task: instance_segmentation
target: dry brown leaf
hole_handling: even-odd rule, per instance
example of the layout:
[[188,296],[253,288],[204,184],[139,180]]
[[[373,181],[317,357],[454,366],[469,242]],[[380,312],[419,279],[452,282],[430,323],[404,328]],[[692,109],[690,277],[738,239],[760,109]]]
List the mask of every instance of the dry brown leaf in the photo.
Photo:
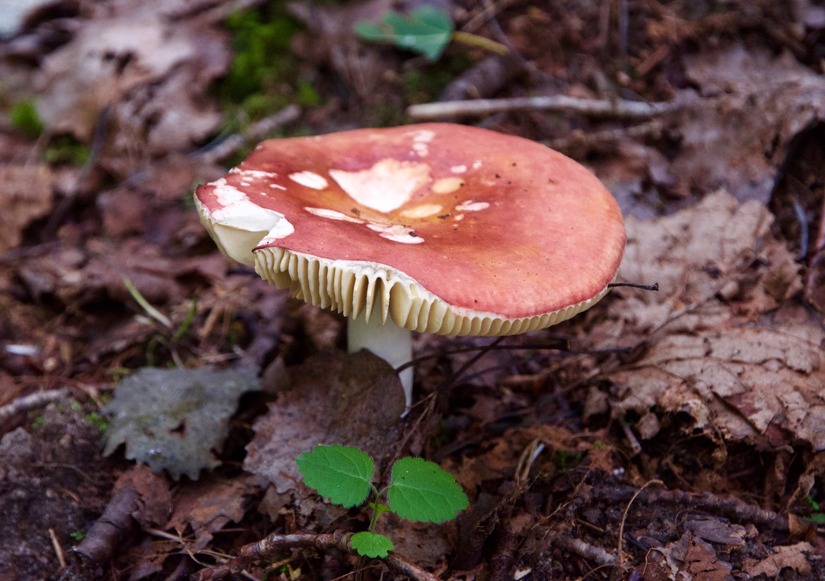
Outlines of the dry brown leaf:
[[676,120],[681,136],[680,149],[670,169],[671,174],[679,176],[683,190],[704,191],[724,187],[740,200],[754,199],[767,203],[792,139],[806,128],[825,119],[825,78],[802,65],[788,53],[776,58],[772,54],[737,45],[726,51],[705,51],[686,58],[686,74],[699,89],[703,100],[678,115]]
[[[754,324],[753,316],[776,308],[801,288],[798,272],[790,254],[769,233],[771,216],[761,204],[751,201],[739,204],[727,193],[719,192],[708,196],[696,207],[647,223],[630,218],[627,223],[629,242],[621,273],[626,279],[660,283],[661,293],[626,293],[628,300],[611,303],[609,317],[621,322],[612,328],[626,345],[646,336],[651,346],[632,366],[608,374],[616,389],[612,403],[613,414],[622,415],[632,410],[645,420],[639,433],[644,440],[657,434],[660,425],[650,413],[687,413],[693,420],[693,427],[718,432],[733,440],[749,439],[779,445],[788,439],[806,441],[818,450],[825,449],[825,428],[820,419],[825,412],[825,377],[821,348],[825,335],[818,326],[806,321],[802,312],[792,319]],[[752,320],[737,319],[736,313],[744,311],[752,316]]]
[[786,568],[792,569],[800,575],[805,577],[811,574],[811,569],[808,555],[815,552],[815,548],[808,542],[801,542],[794,545],[775,547],[771,555],[760,561],[747,559],[742,570],[753,577],[764,575],[768,578],[777,578],[780,572]]
[[653,549],[646,559],[656,564],[658,573],[667,577],[652,577],[656,579],[665,578],[681,580],[701,579],[709,581],[727,581],[733,568],[730,563],[720,559],[712,545],[691,533],[687,530],[680,539],[665,546]]
[[171,23],[157,14],[126,14],[115,17],[107,16],[84,23],[72,41],[46,57],[43,62],[41,79],[42,95],[38,102],[38,112],[51,132],[69,132],[85,141],[89,139],[103,109],[110,106],[121,130],[116,136],[116,144],[120,149],[133,150],[136,134],[147,134],[153,152],[173,150],[203,138],[220,121],[214,105],[204,97],[208,83],[228,67],[229,55],[223,37],[214,31],[199,29],[186,22]]
[[337,444],[357,446],[375,457],[378,461],[392,451],[395,434],[394,430],[404,410],[403,392],[396,374],[386,362],[366,350],[350,355],[336,350],[316,355],[300,366],[290,369],[292,387],[281,393],[267,415],[260,418],[254,425],[256,436],[248,446],[244,467],[247,472],[266,477],[281,494],[300,488],[301,479],[295,460],[297,456],[319,444]]
[[46,215],[52,207],[54,177],[47,166],[38,164],[20,165],[0,166],[0,224],[0,254],[21,244],[24,230],[31,222]]
[[256,492],[258,488],[254,478],[246,475],[228,480],[209,478],[194,482],[180,489],[175,498],[174,510],[167,526],[182,535],[189,526],[196,537],[190,548],[201,551],[211,540],[214,534],[230,522],[238,522],[244,517],[248,503],[247,496]]

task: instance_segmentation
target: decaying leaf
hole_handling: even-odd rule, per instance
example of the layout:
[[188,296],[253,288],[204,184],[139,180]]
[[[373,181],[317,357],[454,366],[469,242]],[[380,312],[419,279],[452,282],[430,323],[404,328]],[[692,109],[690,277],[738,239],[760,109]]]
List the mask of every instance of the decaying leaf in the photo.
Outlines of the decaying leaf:
[[[209,82],[225,70],[229,61],[229,51],[216,32],[169,22],[159,14],[151,15],[139,13],[134,17],[102,18],[86,23],[71,41],[44,59],[41,82],[45,90],[38,102],[38,113],[51,132],[70,132],[82,140],[88,140],[104,108],[111,107],[120,125],[130,127],[137,132],[147,131],[150,145],[163,145],[162,151],[170,151],[202,139],[221,120],[213,104],[203,98]],[[121,136],[133,146],[134,133]]]
[[404,410],[403,392],[397,376],[386,362],[367,351],[348,355],[334,350],[312,358],[298,368],[291,371],[292,386],[282,393],[267,415],[260,418],[254,426],[256,436],[247,448],[244,470],[268,479],[280,494],[297,488],[301,480],[295,460],[298,455],[311,449],[318,444],[336,444],[356,446],[380,460],[390,450],[395,426]]
[[712,545],[688,531],[677,541],[660,548],[652,549],[653,556],[652,560],[660,566],[669,567],[668,578],[673,579],[701,579],[709,581],[728,581],[733,568],[730,563],[720,558]]
[[256,371],[250,370],[230,370],[217,372],[209,369],[164,369],[144,368],[122,380],[115,393],[115,397],[104,410],[112,417],[105,436],[104,455],[109,455],[121,444],[126,444],[126,457],[149,465],[154,471],[167,470],[176,481],[183,473],[195,480],[202,469],[211,469],[219,464],[212,451],[219,449],[228,432],[229,418],[235,411],[240,396],[245,392],[259,389]]
[[20,244],[25,228],[34,220],[44,216],[52,208],[53,176],[48,166],[35,164],[33,165],[14,165],[0,166],[0,215],[0,254]]
[[825,78],[802,65],[787,53],[777,57],[766,51],[747,49],[740,45],[724,51],[705,53],[686,58],[686,71],[689,78],[699,89],[703,98],[699,105],[681,113],[677,122],[681,135],[680,151],[669,171],[683,182],[681,187],[701,192],[724,187],[740,200],[753,199],[767,203],[792,139],[808,126],[825,119]]
[[183,536],[188,526],[196,537],[189,547],[195,550],[201,550],[211,541],[214,533],[224,528],[228,523],[241,521],[249,503],[249,496],[257,490],[256,478],[244,475],[230,480],[211,478],[205,479],[177,491],[174,510],[167,527],[174,529]]
[[808,542],[801,542],[793,545],[776,547],[771,555],[760,561],[748,559],[743,568],[745,572],[753,577],[764,575],[768,578],[777,578],[783,569],[789,568],[805,578],[812,573],[808,555],[815,552],[815,548]]
[[[660,413],[688,413],[697,429],[716,431],[733,440],[747,439],[778,446],[788,439],[807,442],[817,450],[825,450],[825,428],[820,420],[825,412],[825,369],[821,347],[825,334],[800,311],[795,317],[754,318],[778,306],[802,287],[790,254],[769,233],[770,213],[758,202],[737,203],[730,195],[718,191],[691,209],[650,222],[628,219],[629,244],[621,274],[628,279],[660,283],[661,293],[636,294],[611,308],[611,315],[622,321],[620,328],[625,341],[646,335],[651,347],[632,365],[609,374],[614,386],[613,414],[622,415],[632,410],[648,420],[651,409]],[[658,431],[658,421],[642,421],[639,428],[642,438],[652,438]],[[737,317],[737,312],[750,315],[746,318]]]

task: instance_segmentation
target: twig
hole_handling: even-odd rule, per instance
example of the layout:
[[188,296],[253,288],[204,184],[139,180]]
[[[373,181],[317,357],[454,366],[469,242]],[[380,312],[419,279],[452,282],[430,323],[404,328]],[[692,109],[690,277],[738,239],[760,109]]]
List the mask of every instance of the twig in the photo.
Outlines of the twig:
[[[239,552],[239,556],[222,565],[209,569],[202,570],[193,577],[198,581],[210,581],[223,579],[229,576],[238,574],[251,563],[271,560],[281,553],[294,549],[306,548],[325,549],[336,549],[346,552],[352,552],[350,542],[352,534],[341,530],[326,534],[313,534],[309,533],[289,534],[273,534],[257,542],[243,546]],[[395,572],[407,576],[416,581],[437,581],[437,577],[409,562],[398,554],[392,553],[383,561]]]
[[121,540],[126,537],[136,524],[131,515],[138,509],[140,498],[138,491],[130,487],[125,487],[116,493],[107,505],[103,513],[94,524],[80,544],[72,550],[95,563],[101,563],[111,556]]
[[29,411],[35,408],[41,407],[49,403],[64,398],[69,394],[68,389],[64,388],[35,393],[22,397],[18,398],[4,406],[0,407],[0,422],[18,413]]
[[481,116],[501,112],[535,110],[575,113],[598,118],[647,119],[675,111],[684,105],[680,102],[663,102],[649,103],[638,101],[583,99],[561,95],[497,99],[486,99],[438,102],[413,105],[407,108],[407,114],[415,120],[429,120],[460,116]]
[[665,125],[661,119],[654,119],[633,125],[616,127],[595,131],[586,132],[577,128],[565,136],[541,142],[553,149],[563,152],[577,152],[571,157],[580,158],[585,157],[584,153],[590,151],[613,150],[622,142],[628,139],[640,139],[650,137],[657,140],[662,135]]
[[617,558],[613,555],[601,548],[587,543],[579,539],[565,535],[554,539],[553,543],[559,545],[564,549],[581,557],[589,561],[593,561],[601,565],[613,565],[617,564]]
[[624,528],[629,510],[633,503],[642,491],[649,486],[654,484],[661,485],[665,484],[659,480],[651,480],[644,484],[633,496],[626,505],[621,521],[618,533],[618,558],[620,567],[624,567],[623,536]]
[[702,510],[740,522],[747,522],[770,527],[776,531],[789,531],[789,521],[787,516],[749,504],[734,497],[721,497],[708,492],[696,494],[679,490],[655,489],[645,489],[639,490],[629,487],[613,487],[609,489],[592,490],[594,498],[611,502],[618,502],[638,496],[637,500],[648,504],[665,503]]
[[652,291],[658,291],[659,287],[658,282],[651,285],[639,283],[621,282],[615,282],[611,283],[607,283],[609,288],[622,287],[628,287],[635,288],[643,290]]
[[53,528],[48,529],[50,539],[54,550],[58,559],[58,562],[61,569],[66,569],[67,564],[63,550],[58,538]]
[[301,108],[295,104],[290,104],[276,113],[251,124],[243,133],[236,133],[224,138],[217,143],[211,143],[193,154],[206,163],[216,163],[230,156],[250,141],[258,141],[274,130],[298,119],[301,114]]

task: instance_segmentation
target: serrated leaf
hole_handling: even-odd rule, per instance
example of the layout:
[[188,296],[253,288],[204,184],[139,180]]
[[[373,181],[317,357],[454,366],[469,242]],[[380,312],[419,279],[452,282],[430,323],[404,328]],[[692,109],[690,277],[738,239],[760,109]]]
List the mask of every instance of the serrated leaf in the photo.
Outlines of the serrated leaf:
[[356,533],[351,536],[350,543],[352,547],[359,555],[374,558],[383,558],[387,557],[388,552],[394,548],[392,541],[384,535],[367,531]]
[[453,35],[454,25],[450,16],[445,11],[426,5],[415,9],[406,15],[393,11],[386,13],[378,23],[362,22],[355,23],[355,33],[363,39],[376,42],[390,43],[402,48],[423,54],[429,61],[436,61],[449,43]]
[[312,451],[303,453],[295,460],[304,478],[304,482],[330,501],[348,508],[362,504],[367,498],[374,469],[374,461],[369,455],[355,447],[336,445],[318,445]]
[[460,486],[451,474],[443,470],[436,464],[420,458],[402,458],[393,465],[388,493],[389,506],[397,515],[412,521],[438,523],[455,518],[456,514],[468,506],[468,499]]

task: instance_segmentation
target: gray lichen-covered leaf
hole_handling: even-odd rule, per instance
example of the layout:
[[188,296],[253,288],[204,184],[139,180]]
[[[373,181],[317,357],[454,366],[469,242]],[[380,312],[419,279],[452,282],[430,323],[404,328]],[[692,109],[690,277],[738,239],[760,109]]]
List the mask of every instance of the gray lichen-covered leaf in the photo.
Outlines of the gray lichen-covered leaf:
[[143,368],[123,380],[116,390],[114,399],[104,408],[111,421],[104,438],[104,455],[110,455],[121,443],[126,445],[126,458],[146,463],[156,472],[166,469],[176,481],[183,473],[195,480],[202,469],[212,469],[219,464],[212,451],[219,449],[228,432],[229,419],[236,409],[239,398],[245,392],[260,389],[256,370],[238,370],[216,371],[208,369],[167,369]]

